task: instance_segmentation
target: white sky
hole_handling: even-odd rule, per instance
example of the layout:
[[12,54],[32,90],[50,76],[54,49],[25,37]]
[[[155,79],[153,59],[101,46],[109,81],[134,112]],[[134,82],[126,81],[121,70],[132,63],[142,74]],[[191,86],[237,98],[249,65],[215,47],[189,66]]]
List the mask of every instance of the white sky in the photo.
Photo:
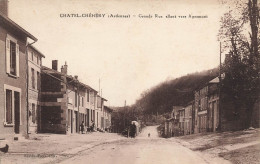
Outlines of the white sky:
[[[110,101],[106,105],[117,106],[123,106],[126,99],[128,105],[133,104],[143,91],[167,79],[178,77],[185,74],[212,68],[216,67],[219,63],[219,44],[217,40],[217,35],[219,28],[219,21],[224,11],[224,7],[219,5],[217,0],[208,2],[207,0],[171,0],[127,0],[108,1],[64,0],[9,0],[9,17],[39,39],[34,46],[47,56],[43,61],[43,65],[51,67],[51,60],[55,59],[59,60],[59,69],[67,60],[69,74],[74,75],[78,75],[80,80],[98,90],[98,82],[100,77],[103,96]],[[124,18],[60,18],[59,15],[64,13],[76,13],[125,14],[136,15],[140,14],[179,15],[208,15],[208,19],[142,19],[137,17],[128,19]]]

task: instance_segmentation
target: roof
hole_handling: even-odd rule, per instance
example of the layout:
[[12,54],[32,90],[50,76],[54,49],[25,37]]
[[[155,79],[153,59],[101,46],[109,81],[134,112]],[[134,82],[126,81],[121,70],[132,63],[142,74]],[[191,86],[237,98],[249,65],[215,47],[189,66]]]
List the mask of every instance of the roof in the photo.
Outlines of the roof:
[[217,77],[215,78],[208,82],[211,83],[219,83],[219,77]]
[[[65,75],[63,74],[62,73],[52,69],[45,66],[42,66],[42,72],[46,71],[47,71],[61,75]],[[79,84],[83,87],[87,89],[89,89],[97,93],[97,91],[89,86],[79,81]],[[66,77],[72,80],[71,82],[75,80],[76,82],[76,78],[71,75],[66,75]],[[46,73],[48,72],[44,72]]]
[[109,106],[105,106],[103,107],[111,112],[113,112],[113,109],[108,107]]
[[9,18],[4,14],[0,12],[0,22],[3,22],[14,28],[15,30],[24,34],[28,37],[35,41],[39,40],[34,36],[28,32],[24,29]]
[[99,95],[97,96],[99,97],[103,100],[108,101],[108,100],[104,98]]
[[44,56],[40,51],[30,44],[29,45],[30,49],[31,48],[38,53],[44,58],[45,58],[45,54]]

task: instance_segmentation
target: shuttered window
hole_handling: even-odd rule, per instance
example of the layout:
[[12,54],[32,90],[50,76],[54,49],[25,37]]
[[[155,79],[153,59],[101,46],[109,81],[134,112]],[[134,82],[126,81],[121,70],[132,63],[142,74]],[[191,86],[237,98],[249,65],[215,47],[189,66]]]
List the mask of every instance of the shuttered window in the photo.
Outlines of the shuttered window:
[[19,77],[19,45],[17,44],[17,40],[8,35],[6,39],[6,72],[11,75],[14,76]]

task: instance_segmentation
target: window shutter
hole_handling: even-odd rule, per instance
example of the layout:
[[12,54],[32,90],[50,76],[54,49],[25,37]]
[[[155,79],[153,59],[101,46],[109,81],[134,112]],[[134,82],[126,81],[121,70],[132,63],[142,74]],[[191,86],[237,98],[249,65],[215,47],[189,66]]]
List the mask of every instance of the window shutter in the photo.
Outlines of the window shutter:
[[16,44],[16,76],[19,77],[19,60],[20,62],[19,57],[19,46],[20,45]]
[[7,37],[6,39],[6,72],[9,73],[10,73],[10,41]]

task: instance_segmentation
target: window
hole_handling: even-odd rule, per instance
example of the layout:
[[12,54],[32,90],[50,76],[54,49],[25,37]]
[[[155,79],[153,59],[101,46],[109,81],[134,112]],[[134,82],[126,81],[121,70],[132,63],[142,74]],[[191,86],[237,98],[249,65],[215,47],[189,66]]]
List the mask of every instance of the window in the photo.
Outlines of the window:
[[201,108],[201,100],[199,100],[198,105],[198,109],[200,112]]
[[36,56],[37,60],[37,64],[39,64],[39,56],[38,55]]
[[31,60],[34,61],[34,54],[32,50],[31,53]]
[[89,96],[89,90],[87,90],[87,102],[89,102],[89,98],[90,94]]
[[84,97],[82,97],[82,107],[84,107]]
[[[21,125],[20,119],[21,121],[20,114],[20,100],[21,90],[22,89],[18,88],[4,84],[4,93],[5,97],[4,102],[5,106],[4,111],[4,125],[7,126],[16,126],[16,128],[19,128],[19,125]],[[15,129],[18,131],[19,131],[19,129]]]
[[16,44],[14,42],[10,41],[10,72],[12,75],[16,75]]
[[34,70],[35,69],[31,68],[31,76],[32,84],[32,88],[35,89],[35,75]]
[[36,114],[35,105],[36,104],[32,103],[32,123],[35,124],[36,122]]
[[6,71],[9,75],[19,77],[19,45],[17,44],[17,40],[12,37],[8,35],[7,34],[6,43]]
[[40,74],[37,70],[37,89],[40,90]]
[[6,115],[5,119],[6,118],[5,122],[8,124],[12,124],[13,123],[12,114],[13,116],[12,111],[13,111],[12,108],[12,103],[13,105],[12,100],[12,91],[7,89],[6,92],[6,109],[5,113]]
[[77,107],[77,93],[75,91],[75,107]]

